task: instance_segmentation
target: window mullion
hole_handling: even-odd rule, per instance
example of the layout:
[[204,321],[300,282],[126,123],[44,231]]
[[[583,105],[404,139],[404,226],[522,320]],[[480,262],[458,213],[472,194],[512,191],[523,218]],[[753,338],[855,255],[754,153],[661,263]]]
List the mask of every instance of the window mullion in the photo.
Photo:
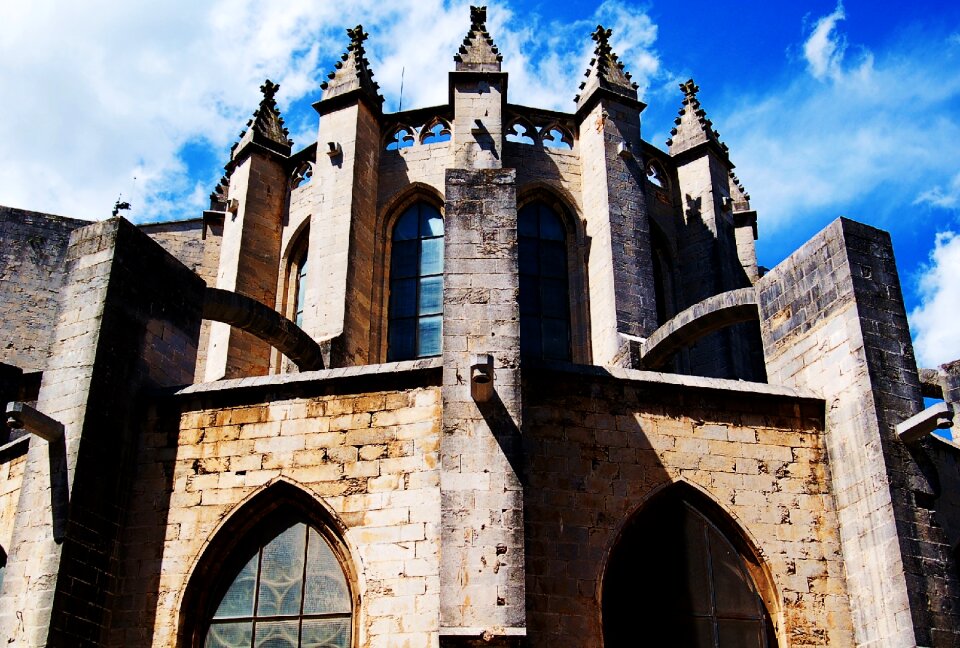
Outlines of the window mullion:
[[258,550],[258,560],[254,591],[254,599],[253,616],[251,620],[251,648],[255,648],[256,627],[257,623],[256,619],[259,608],[259,595],[260,583],[263,555],[263,547],[261,546]]
[[303,564],[301,584],[301,592],[298,623],[298,648],[302,643],[302,630],[304,611],[304,602],[309,552],[310,534],[310,526],[304,525],[305,538]]

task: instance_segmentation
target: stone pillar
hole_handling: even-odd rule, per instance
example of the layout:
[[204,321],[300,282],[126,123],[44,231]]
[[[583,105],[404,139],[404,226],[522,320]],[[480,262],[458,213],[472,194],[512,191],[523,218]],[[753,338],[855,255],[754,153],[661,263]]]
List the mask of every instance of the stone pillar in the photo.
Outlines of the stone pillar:
[[[235,210],[225,216],[215,287],[246,295],[271,308],[275,307],[279,267],[282,218],[286,204],[287,174],[277,155],[265,150],[252,151],[234,160],[236,165],[230,176],[229,200],[235,201]],[[269,370],[271,348],[268,344],[244,331],[219,322],[211,323],[211,333],[205,369],[205,380],[265,375]]]
[[[519,439],[521,421],[516,191],[514,170],[451,170],[446,171],[444,313],[443,318],[443,434],[441,442],[441,495],[442,519],[441,572],[441,635],[446,645],[455,637],[481,637],[508,642],[525,634],[524,540]],[[471,364],[476,354],[492,354],[494,367],[493,396],[486,402],[476,402],[471,395]]]
[[821,392],[827,403],[826,440],[857,644],[862,646],[909,647],[918,645],[951,646],[960,641],[960,603],[957,577],[949,567],[949,548],[931,505],[936,489],[924,443],[909,448],[896,438],[895,425],[922,409],[920,387],[889,234],[845,219],[837,220],[757,282],[762,334],[769,382]]
[[594,102],[578,113],[580,124],[580,149],[582,165],[583,207],[587,235],[591,240],[588,266],[593,364],[612,365],[622,354],[625,341],[624,335],[645,338],[657,328],[656,302],[650,230],[643,187],[643,166],[632,152],[640,152],[640,109],[636,106],[627,106],[608,99]]
[[17,646],[65,646],[98,645],[110,621],[111,597],[117,590],[114,554],[124,516],[140,429],[144,393],[154,388],[191,383],[201,322],[204,282],[126,220],[114,218],[79,229],[72,234],[67,255],[67,279],[62,293],[51,356],[42,381],[37,409],[64,424],[65,434],[57,443],[31,438],[9,555],[0,596],[0,637]]
[[[354,97],[350,102],[320,102],[315,106],[321,115],[314,182],[318,182],[322,198],[318,213],[312,215],[309,236],[310,262],[308,266],[303,329],[317,340],[335,339],[331,353],[331,366],[350,366],[382,361],[378,349],[370,349],[371,303],[374,262],[373,255],[377,211],[376,206],[381,132],[376,114],[366,102]],[[331,145],[341,152],[328,156]]]
[[452,137],[455,150],[455,163],[458,168],[496,169],[502,167],[502,155],[504,138],[503,127],[503,106],[506,101],[507,74],[499,72],[477,72],[462,71],[450,73],[450,86],[452,90],[454,109],[454,122],[452,126]]

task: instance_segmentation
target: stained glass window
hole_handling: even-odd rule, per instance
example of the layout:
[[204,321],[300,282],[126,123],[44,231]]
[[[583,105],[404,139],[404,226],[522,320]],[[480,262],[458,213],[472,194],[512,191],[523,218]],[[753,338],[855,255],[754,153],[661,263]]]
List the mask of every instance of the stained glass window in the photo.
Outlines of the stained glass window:
[[417,203],[405,211],[394,226],[391,252],[388,349],[388,362],[440,355],[441,350],[443,295],[444,229],[442,217],[437,209],[425,203]]
[[206,633],[205,648],[350,648],[352,632],[352,600],[342,567],[326,539],[314,528],[302,523],[296,523],[286,528],[256,549],[239,570],[221,598]]
[[635,646],[638,631],[650,645],[667,645],[678,648],[776,648],[777,641],[770,618],[744,559],[735,547],[713,523],[688,502],[670,499],[667,503],[654,504],[626,527],[616,548],[612,552],[603,591],[604,645],[613,648]]
[[521,350],[523,354],[547,359],[570,360],[570,316],[566,232],[560,217],[555,211],[543,203],[535,202],[522,207],[518,214]]

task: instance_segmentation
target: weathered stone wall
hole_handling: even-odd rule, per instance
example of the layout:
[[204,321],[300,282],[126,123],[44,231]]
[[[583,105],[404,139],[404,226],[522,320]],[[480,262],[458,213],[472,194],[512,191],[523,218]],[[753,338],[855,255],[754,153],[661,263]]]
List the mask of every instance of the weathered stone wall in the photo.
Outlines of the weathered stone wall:
[[185,390],[166,406],[182,413],[179,419],[163,416],[162,407],[141,451],[121,559],[123,581],[108,646],[176,646],[178,628],[202,618],[184,619],[180,614],[203,613],[181,607],[185,586],[207,546],[237,507],[268,486],[283,480],[305,491],[342,526],[333,530],[347,545],[360,599],[357,645],[367,647],[436,646],[439,627],[440,478],[439,457],[440,415],[439,360],[422,361],[203,384]]
[[3,340],[0,344],[0,362],[12,364],[28,371],[40,371],[45,368],[51,344],[60,295],[65,277],[64,267],[70,232],[90,222],[0,206],[0,319],[3,323]]
[[203,278],[209,285],[213,285],[217,270],[204,264],[204,224],[203,219],[198,218],[164,223],[155,223],[140,225],[140,229],[186,266]]
[[527,544],[527,588],[529,635],[533,646],[593,647],[602,645],[599,596],[605,562],[624,523],[658,490],[681,479],[701,491],[723,508],[758,551],[773,580],[775,597],[764,596],[782,646],[852,646],[853,640],[836,519],[825,457],[822,401],[787,389],[754,384],[624,370],[550,367],[524,370],[525,509]]
[[399,195],[410,190],[413,185],[425,185],[435,190],[438,194],[443,195],[445,188],[444,174],[446,169],[453,167],[454,155],[453,140],[425,145],[418,143],[413,146],[391,151],[382,151],[380,157],[380,169],[378,181],[378,211],[388,208]]
[[941,529],[932,510],[936,483],[926,441],[908,448],[895,436],[895,425],[921,409],[920,388],[889,235],[859,223],[839,218],[758,282],[762,332],[770,382],[811,389],[823,395],[828,404],[826,439],[831,461],[833,494],[836,499],[858,645],[873,646],[956,645],[960,628],[957,574]]
[[578,218],[582,211],[581,167],[579,150],[575,143],[573,150],[546,147],[506,141],[504,145],[504,168],[516,168],[518,193],[521,197],[524,192],[533,188],[544,187],[554,191],[575,210]]
[[144,395],[160,387],[188,383],[192,377],[201,318],[203,281],[122,217],[93,224],[73,232],[66,260],[66,276],[49,365],[44,374],[36,409],[60,421],[65,427],[64,437],[48,442],[31,438],[16,515],[11,549],[0,596],[0,636],[16,645],[96,645],[109,622],[109,611],[116,581],[115,551],[129,492],[129,469],[136,454]]
[[29,439],[22,439],[12,445],[17,447],[8,446],[0,451],[0,546],[6,554],[10,554],[16,514],[26,461],[26,445]]

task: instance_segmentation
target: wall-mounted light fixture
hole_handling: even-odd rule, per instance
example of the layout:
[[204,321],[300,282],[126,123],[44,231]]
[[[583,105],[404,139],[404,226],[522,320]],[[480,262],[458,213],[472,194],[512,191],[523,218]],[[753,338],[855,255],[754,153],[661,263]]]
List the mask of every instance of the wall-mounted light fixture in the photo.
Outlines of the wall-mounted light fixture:
[[494,369],[493,356],[489,354],[477,354],[473,356],[470,373],[471,379],[471,394],[474,400],[478,402],[487,402],[492,398],[494,391]]

